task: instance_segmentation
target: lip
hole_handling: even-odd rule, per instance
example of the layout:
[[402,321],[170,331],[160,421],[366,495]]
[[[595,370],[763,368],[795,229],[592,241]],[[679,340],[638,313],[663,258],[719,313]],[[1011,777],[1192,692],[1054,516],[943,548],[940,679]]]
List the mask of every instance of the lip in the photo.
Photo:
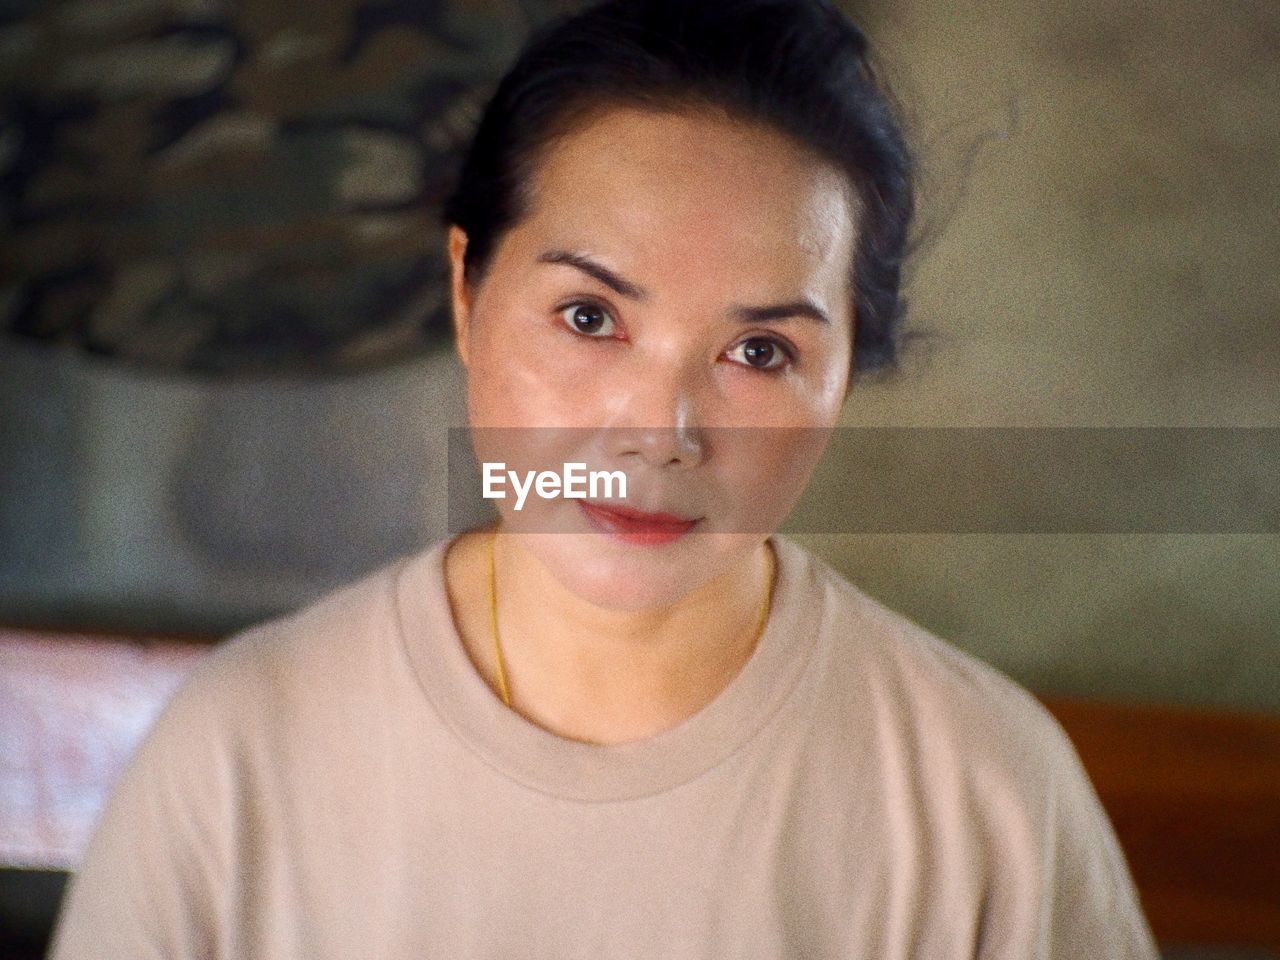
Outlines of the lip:
[[617,537],[625,542],[649,546],[654,546],[669,543],[686,535],[702,518],[686,519],[667,513],[648,513],[619,506],[607,507],[579,499],[579,505],[587,519],[599,530]]

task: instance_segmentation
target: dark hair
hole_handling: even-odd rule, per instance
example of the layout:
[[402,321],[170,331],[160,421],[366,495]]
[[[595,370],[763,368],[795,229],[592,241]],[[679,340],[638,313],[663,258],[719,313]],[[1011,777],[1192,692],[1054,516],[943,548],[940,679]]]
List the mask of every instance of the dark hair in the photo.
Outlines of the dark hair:
[[913,162],[888,95],[868,60],[868,44],[862,32],[826,0],[608,0],[548,24],[534,34],[489,101],[444,210],[444,222],[458,225],[468,236],[464,267],[468,279],[482,277],[498,239],[525,214],[530,179],[541,148],[563,134],[586,112],[615,103],[670,109],[688,105],[716,106],[743,120],[764,123],[787,134],[846,172],[859,197],[857,250],[851,276],[855,311],[854,368],[863,371],[895,363],[898,327],[905,305],[899,289],[914,203]]

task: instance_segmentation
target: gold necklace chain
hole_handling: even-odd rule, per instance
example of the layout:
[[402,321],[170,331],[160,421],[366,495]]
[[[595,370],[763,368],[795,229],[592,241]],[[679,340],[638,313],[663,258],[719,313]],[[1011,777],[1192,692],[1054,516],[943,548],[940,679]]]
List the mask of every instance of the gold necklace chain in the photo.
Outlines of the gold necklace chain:
[[[496,574],[494,554],[494,545],[497,534],[495,529],[491,534],[488,541],[489,579],[489,597],[490,619],[500,691],[503,702],[508,708],[512,706],[497,619]],[[773,549],[766,545],[766,552],[768,571],[763,599],[757,621],[752,646],[753,651],[763,633],[770,611],[774,580],[776,573],[776,564]]]

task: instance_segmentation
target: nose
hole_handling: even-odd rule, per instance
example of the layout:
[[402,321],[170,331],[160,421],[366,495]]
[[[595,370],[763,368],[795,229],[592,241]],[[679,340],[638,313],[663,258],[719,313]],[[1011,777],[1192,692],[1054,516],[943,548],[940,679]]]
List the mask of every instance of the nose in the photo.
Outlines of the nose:
[[707,453],[708,433],[699,420],[698,385],[687,370],[660,371],[650,368],[613,394],[605,427],[605,441],[612,458],[618,462],[639,461],[650,467],[666,469],[689,469],[702,463]]

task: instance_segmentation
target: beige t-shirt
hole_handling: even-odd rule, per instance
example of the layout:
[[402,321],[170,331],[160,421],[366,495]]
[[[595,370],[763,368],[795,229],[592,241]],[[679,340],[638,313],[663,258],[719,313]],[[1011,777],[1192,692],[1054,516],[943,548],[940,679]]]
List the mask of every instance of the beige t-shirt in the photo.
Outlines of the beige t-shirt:
[[710,704],[671,731],[629,744],[601,746],[561,739],[506,709],[474,670],[452,622],[443,580],[444,539],[293,614],[246,631],[215,650],[171,701],[116,787],[68,895],[52,954],[53,960],[156,958],[415,958],[854,958],[1153,959],[1158,957],[1113,832],[1063,730],[1029,694],[1002,675],[878,604],[793,540],[775,534],[779,563],[772,613],[756,650],[741,671]]

